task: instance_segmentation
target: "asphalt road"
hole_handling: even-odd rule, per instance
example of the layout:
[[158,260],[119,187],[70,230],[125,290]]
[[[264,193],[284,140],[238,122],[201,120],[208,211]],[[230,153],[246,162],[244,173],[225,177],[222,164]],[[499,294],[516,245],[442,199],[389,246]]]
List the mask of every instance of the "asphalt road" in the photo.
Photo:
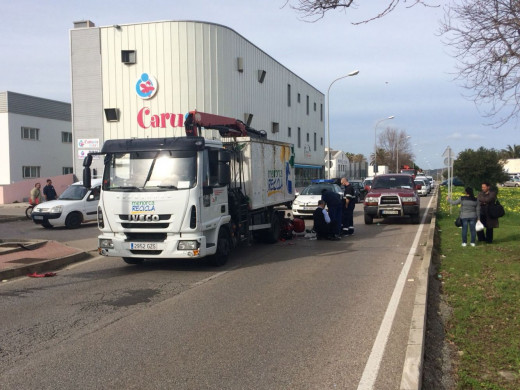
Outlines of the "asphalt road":
[[[415,277],[426,235],[418,237],[418,252],[407,259],[419,226],[404,220],[366,226],[362,224],[362,206],[356,206],[356,235],[337,242],[300,239],[269,245],[258,244],[238,249],[225,267],[217,269],[188,261],[150,261],[141,266],[130,266],[116,258],[95,258],[60,271],[57,277],[36,279],[24,278],[0,285],[0,388],[5,389],[275,389],[356,389],[367,373],[375,377],[374,389],[395,389],[399,387],[415,294]],[[397,312],[390,325],[387,342],[382,346],[380,362],[367,366],[379,346],[375,342],[396,286],[408,263],[411,267],[405,278],[402,295],[396,304]],[[33,229],[22,220],[28,230],[25,234],[51,234],[66,242],[82,240],[81,234],[97,236],[96,226],[85,226],[77,231]],[[11,224],[10,233],[17,233],[18,223]],[[0,226],[0,235],[4,237],[4,226]],[[423,198],[424,205],[431,198]]]

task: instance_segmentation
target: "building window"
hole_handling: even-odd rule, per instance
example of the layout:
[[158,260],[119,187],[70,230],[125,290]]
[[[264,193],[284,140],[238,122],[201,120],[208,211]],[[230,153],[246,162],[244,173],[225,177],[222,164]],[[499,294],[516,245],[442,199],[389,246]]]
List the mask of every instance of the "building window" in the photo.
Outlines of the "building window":
[[40,166],[24,166],[22,167],[23,173],[23,178],[36,178],[40,177]]
[[22,139],[33,140],[39,140],[39,129],[37,128],[23,127],[21,127],[21,137]]
[[306,133],[306,142],[309,142],[310,140],[309,133]]
[[314,112],[318,111],[317,110],[317,105],[315,101],[313,106],[314,108]]
[[317,134],[318,133],[314,132],[314,140],[313,138],[314,144],[314,151],[318,150],[317,149]]
[[272,133],[278,133],[279,131],[279,123],[273,122],[272,123]]
[[320,121],[324,122],[323,121],[323,104],[320,104]]
[[320,146],[323,146],[323,137],[320,137]]
[[301,96],[299,92],[297,95],[297,102],[300,103],[301,103]]
[[298,127],[297,132],[297,147],[300,148],[301,148],[301,129],[302,128]]
[[291,135],[291,127],[288,127],[288,136],[290,139]]
[[291,107],[291,86],[289,83],[287,86],[287,101],[288,107]]
[[61,132],[62,138],[62,143],[72,143],[72,133],[70,132]]
[[306,97],[306,114],[309,115],[310,109],[310,99],[308,94]]
[[62,167],[62,173],[63,175],[72,174],[73,172],[73,167]]
[[121,53],[121,59],[122,63],[129,64],[135,64],[136,62],[136,51],[134,50],[122,50]]

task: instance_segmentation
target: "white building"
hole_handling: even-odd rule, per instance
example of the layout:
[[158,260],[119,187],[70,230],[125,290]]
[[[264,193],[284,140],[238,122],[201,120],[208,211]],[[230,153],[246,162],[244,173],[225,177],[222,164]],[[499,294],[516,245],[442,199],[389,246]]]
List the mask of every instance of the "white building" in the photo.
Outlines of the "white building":
[[505,161],[504,168],[505,172],[506,172],[511,175],[516,175],[520,174],[520,159],[508,159]]
[[[364,179],[368,174],[367,170],[368,168],[368,164],[366,160],[359,162],[352,162],[346,157],[346,153],[343,151],[330,149],[330,178],[336,178],[336,179],[344,177],[348,179]],[[325,176],[328,176],[328,165],[329,157],[328,148],[325,148],[324,156],[325,168]]]
[[6,91],[0,93],[0,143],[2,150],[0,154],[0,185],[5,185],[24,180],[40,177],[44,178],[73,173],[72,152],[71,104],[67,103]]
[[[187,112],[194,110],[240,119],[255,129],[268,131],[267,138],[295,144],[296,187],[299,179],[322,177],[324,144],[324,95],[232,29],[218,24],[192,21],[167,21],[98,27],[89,21],[76,22],[70,33],[71,48],[72,88],[75,169],[80,174],[83,156],[90,151],[99,149],[105,140],[136,137],[176,137],[184,135],[183,119]],[[94,160],[92,167],[102,170],[102,160]],[[212,131],[209,135],[218,138],[218,133]]]

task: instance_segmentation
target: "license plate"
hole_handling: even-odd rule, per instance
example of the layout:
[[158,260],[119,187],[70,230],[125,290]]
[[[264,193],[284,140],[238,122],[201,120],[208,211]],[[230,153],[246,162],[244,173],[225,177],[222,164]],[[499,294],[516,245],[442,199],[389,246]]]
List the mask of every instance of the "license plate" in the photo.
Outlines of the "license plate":
[[34,216],[33,218],[36,220],[43,220],[43,216]]
[[395,210],[383,210],[382,212],[383,214],[392,215],[398,215],[399,213],[399,211]]
[[137,243],[133,242],[131,243],[130,244],[130,249],[133,250],[157,250],[160,248],[159,247],[158,243],[143,243],[141,242]]

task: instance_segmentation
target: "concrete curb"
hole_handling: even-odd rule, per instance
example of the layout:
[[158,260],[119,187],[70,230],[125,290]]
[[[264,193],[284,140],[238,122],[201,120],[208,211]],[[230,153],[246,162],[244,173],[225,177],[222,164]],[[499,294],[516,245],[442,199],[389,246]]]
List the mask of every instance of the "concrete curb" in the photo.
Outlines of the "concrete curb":
[[25,215],[24,216],[10,215],[1,215],[0,218],[0,223],[5,223],[9,222],[25,220],[29,221],[31,220],[27,219]]
[[400,390],[420,390],[422,386],[422,376],[424,349],[424,345],[426,329],[427,302],[428,296],[428,286],[429,272],[432,259],[436,221],[436,214],[438,199],[438,187],[435,193],[433,215],[429,226],[428,237],[423,260],[420,266],[418,278],[418,283],[410,328],[409,335],[400,387]]
[[92,257],[92,255],[87,252],[81,252],[58,258],[40,261],[27,265],[23,265],[4,270],[0,270],[0,280],[11,279],[29,274],[34,272],[41,273],[58,269],[73,263],[82,261]]

